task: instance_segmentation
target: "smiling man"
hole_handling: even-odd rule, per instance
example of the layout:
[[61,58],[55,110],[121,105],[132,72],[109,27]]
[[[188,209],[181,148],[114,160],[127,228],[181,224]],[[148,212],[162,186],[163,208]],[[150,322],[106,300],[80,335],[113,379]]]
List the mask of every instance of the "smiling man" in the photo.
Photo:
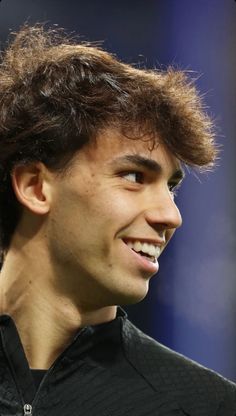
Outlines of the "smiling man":
[[183,72],[169,69],[165,72],[136,69],[119,61],[113,56],[88,44],[77,44],[58,31],[48,30],[38,26],[22,28],[4,52],[0,73],[0,135],[1,141],[0,164],[0,220],[2,263],[0,279],[0,416],[38,415],[57,416],[146,416],[151,415],[236,416],[236,386],[232,382],[163,346],[137,329],[118,305],[131,304],[141,301],[147,294],[150,280],[159,270],[158,258],[183,220],[173,198],[184,176],[184,165],[209,168],[213,166],[217,154],[211,122],[205,113],[195,88]]

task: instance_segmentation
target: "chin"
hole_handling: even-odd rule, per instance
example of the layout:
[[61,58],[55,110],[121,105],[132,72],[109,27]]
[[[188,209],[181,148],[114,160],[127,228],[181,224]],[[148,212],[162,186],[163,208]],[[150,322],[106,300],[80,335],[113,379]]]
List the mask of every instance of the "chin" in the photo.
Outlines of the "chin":
[[126,287],[126,291],[122,292],[123,293],[116,294],[116,304],[125,305],[130,305],[138,303],[142,301],[146,296],[148,292],[149,286],[150,285],[146,285],[144,289],[144,287],[138,289],[138,287],[133,288],[133,290],[130,288],[129,292]]

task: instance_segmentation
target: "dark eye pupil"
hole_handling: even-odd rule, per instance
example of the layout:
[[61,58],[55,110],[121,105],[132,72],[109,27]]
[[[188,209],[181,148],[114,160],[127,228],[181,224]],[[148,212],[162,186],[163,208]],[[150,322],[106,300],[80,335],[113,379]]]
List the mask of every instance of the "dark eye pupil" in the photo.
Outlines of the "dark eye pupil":
[[136,174],[136,180],[139,182],[141,182],[143,178],[142,173],[138,172]]

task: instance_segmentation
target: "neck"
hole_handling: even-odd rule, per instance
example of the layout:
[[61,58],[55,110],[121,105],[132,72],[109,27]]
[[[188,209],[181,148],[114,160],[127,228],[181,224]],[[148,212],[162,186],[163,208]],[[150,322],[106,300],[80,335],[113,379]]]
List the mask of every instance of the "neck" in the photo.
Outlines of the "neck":
[[[56,278],[53,274],[49,274],[46,265],[48,261],[40,262],[34,261],[28,256],[20,255],[10,250],[7,255],[4,264],[0,277],[0,314],[8,314],[13,318],[18,330],[21,340],[30,368],[47,369],[52,365],[55,360],[70,343],[74,336],[81,327],[97,324],[110,321],[114,319],[116,315],[116,306],[94,307],[86,308],[79,304],[79,300],[68,296],[73,290],[69,291],[65,294],[57,292],[55,286]],[[44,255],[37,258],[45,259]]]

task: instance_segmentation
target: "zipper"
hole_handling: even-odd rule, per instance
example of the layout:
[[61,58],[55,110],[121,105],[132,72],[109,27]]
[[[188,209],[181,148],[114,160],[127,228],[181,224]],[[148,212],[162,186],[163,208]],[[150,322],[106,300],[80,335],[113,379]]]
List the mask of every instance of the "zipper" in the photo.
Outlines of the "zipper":
[[29,415],[33,416],[32,415],[32,406],[29,404],[25,404],[23,408],[24,412],[24,416]]
[[86,331],[88,327],[83,327],[79,332],[74,338],[70,345],[66,347],[66,348],[61,354],[55,361],[50,368],[49,368],[41,381],[39,386],[37,390],[34,398],[32,404],[31,409],[31,413],[25,413],[31,415],[32,415],[32,409],[34,404],[35,407],[35,404],[37,401],[38,396],[43,383],[44,383],[45,380],[50,374],[53,370],[57,364],[63,357],[66,353],[72,346],[82,334]]
[[72,342],[66,348],[55,361],[50,368],[49,368],[41,381],[34,398],[32,404],[27,403],[24,403],[24,399],[20,393],[20,389],[18,387],[18,383],[15,376],[15,372],[9,359],[6,351],[4,339],[2,331],[0,330],[3,348],[13,376],[19,395],[21,403],[23,404],[23,416],[33,416],[33,406],[37,400],[39,393],[40,390],[45,380],[65,354],[72,346],[82,334],[86,331],[88,327],[83,327],[79,332],[74,338]]

